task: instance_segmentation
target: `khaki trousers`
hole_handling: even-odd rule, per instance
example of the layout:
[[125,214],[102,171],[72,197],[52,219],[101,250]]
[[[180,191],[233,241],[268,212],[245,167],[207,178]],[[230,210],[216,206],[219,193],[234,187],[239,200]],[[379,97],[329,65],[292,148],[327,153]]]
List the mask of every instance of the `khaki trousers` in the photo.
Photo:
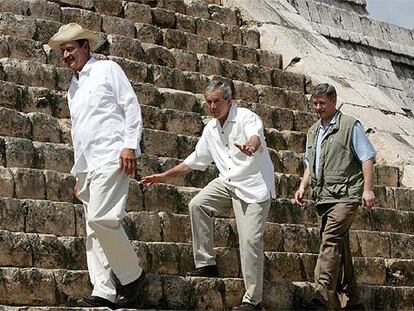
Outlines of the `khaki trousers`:
[[128,176],[120,168],[117,160],[107,164],[91,172],[77,174],[77,181],[78,192],[84,206],[86,225],[86,252],[88,269],[93,289],[92,295],[98,296],[114,302],[116,297],[116,281],[113,274],[117,277],[120,283],[124,285],[136,280],[140,275],[142,270],[138,263],[138,259],[120,222],[124,216],[129,184]]
[[359,203],[338,203],[336,204],[323,204],[317,205],[316,209],[318,214],[319,227],[321,239],[321,243],[320,250],[315,269],[315,285],[316,289],[315,296],[317,298],[327,305],[330,310],[340,310],[341,306],[339,298],[339,295],[345,294],[349,298],[348,305],[356,304],[360,302],[359,298],[356,292],[356,283],[351,254],[349,238],[349,231],[355,217]]
[[236,197],[234,193],[228,190],[218,178],[212,181],[193,198],[189,204],[189,210],[191,219],[193,242],[193,249],[196,268],[208,265],[216,265],[213,247],[213,216],[218,216],[229,208],[233,207],[238,231],[241,263],[242,272],[246,291],[243,298],[243,302],[247,302],[255,305],[262,301],[263,281],[264,251],[263,234],[271,200],[259,203],[248,204]]

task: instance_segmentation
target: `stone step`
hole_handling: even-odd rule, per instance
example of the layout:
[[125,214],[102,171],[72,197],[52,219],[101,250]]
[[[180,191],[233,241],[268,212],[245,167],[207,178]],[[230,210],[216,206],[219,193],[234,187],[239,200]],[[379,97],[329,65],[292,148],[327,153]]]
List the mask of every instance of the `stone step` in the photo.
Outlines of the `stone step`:
[[[54,234],[58,236],[85,236],[84,224],[82,219],[83,211],[82,206],[69,203],[53,202],[42,200],[18,200],[10,198],[2,198],[0,202],[1,216],[1,228],[12,231],[33,233]],[[188,215],[169,212],[147,211],[151,209],[156,209],[155,205],[143,208],[138,212],[140,202],[146,202],[151,201],[144,195],[143,197],[135,196],[128,206],[128,214],[123,224],[131,239],[154,242],[160,241],[182,243],[190,243],[191,239],[190,222]],[[357,221],[351,233],[351,243],[354,256],[362,256],[392,258],[414,258],[412,247],[414,241],[413,234],[374,231],[380,228],[372,227],[366,228]],[[312,253],[318,253],[319,236],[313,215],[305,217],[310,220],[305,226],[301,223],[277,223],[281,219],[274,216],[278,211],[273,206],[266,226],[265,249],[269,251],[278,251]],[[215,247],[233,247],[237,245],[237,232],[234,218],[215,218]],[[378,218],[387,218],[387,211],[377,211]],[[279,199],[275,206],[288,206],[289,203]],[[183,214],[187,212],[187,206],[181,206]],[[400,231],[398,227],[386,229]],[[164,209],[164,204],[160,203],[160,210]],[[280,214],[288,214],[281,209]],[[131,187],[131,193],[137,190]],[[232,217],[230,213],[224,217]],[[63,229],[61,223],[66,223]],[[399,217],[403,218],[404,214]]]
[[[147,279],[138,300],[136,307],[141,308],[187,309],[206,310],[219,310],[228,309],[239,304],[245,289],[242,278],[194,278],[153,274],[148,274]],[[4,267],[0,269],[1,281],[6,292],[0,299],[0,303],[10,305],[53,306],[73,306],[77,298],[90,294],[91,289],[88,279],[87,271],[81,270],[71,270],[24,268],[24,269]],[[276,310],[297,309],[304,299],[309,299],[312,292],[312,284],[307,282],[290,282],[281,278],[274,282],[264,282],[263,310]],[[386,306],[388,310],[409,310],[414,292],[413,287],[395,286],[383,286],[361,285],[359,287],[367,306],[371,306],[376,310]]]
[[[23,268],[33,267],[47,269],[58,269],[81,270],[87,269],[85,247],[85,242],[84,238],[58,237],[52,235],[16,233],[5,231],[0,231],[0,244],[3,250],[0,262],[1,266],[9,266]],[[149,273],[185,276],[187,271],[194,269],[192,248],[191,244],[156,242],[143,242],[133,241],[134,248],[139,258],[142,268]],[[354,257],[354,263],[358,284],[402,286],[414,286],[413,259],[390,259],[367,257]],[[280,278],[293,282],[313,280],[313,272],[317,258],[317,254],[268,251],[265,254],[264,280],[276,283]],[[242,277],[238,249],[226,247],[215,247],[220,278],[237,278]],[[233,265],[227,265],[230,261]]]

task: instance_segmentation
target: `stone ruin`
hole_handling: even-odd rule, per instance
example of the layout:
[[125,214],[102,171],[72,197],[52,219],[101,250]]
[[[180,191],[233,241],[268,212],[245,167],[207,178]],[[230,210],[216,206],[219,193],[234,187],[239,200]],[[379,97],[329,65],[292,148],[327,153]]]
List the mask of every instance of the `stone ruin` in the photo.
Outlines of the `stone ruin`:
[[313,275],[319,244],[316,215],[311,200],[304,209],[290,203],[303,171],[303,154],[307,128],[316,120],[308,101],[312,85],[327,81],[337,87],[342,111],[361,119],[378,153],[375,169],[377,205],[370,213],[361,208],[351,231],[351,241],[358,284],[367,307],[374,310],[414,310],[414,296],[414,31],[370,18],[364,0],[130,0],[1,0],[0,8],[0,308],[7,310],[65,310],[73,307],[77,298],[90,293],[84,246],[85,232],[82,207],[72,194],[73,177],[68,174],[73,162],[69,113],[65,96],[71,74],[56,52],[45,44],[63,23],[74,22],[99,33],[101,39],[93,54],[99,59],[112,59],[123,67],[132,84],[141,104],[145,129],[142,141],[143,154],[135,178],[131,178],[127,215],[123,224],[149,278],[135,307],[143,309],[223,310],[239,304],[244,290],[237,248],[237,231],[232,213],[215,219],[214,234],[220,278],[187,278],[184,273],[193,268],[190,223],[186,204],[217,172],[213,165],[205,172],[194,172],[173,182],[144,188],[139,182],[140,176],[163,171],[185,158],[193,149],[208,117],[203,101],[203,89],[209,80],[218,77],[232,81],[235,91],[235,102],[260,114],[266,128],[266,136],[275,168],[278,197],[272,204],[265,233],[265,285],[263,306],[265,310],[294,309],[311,297]]

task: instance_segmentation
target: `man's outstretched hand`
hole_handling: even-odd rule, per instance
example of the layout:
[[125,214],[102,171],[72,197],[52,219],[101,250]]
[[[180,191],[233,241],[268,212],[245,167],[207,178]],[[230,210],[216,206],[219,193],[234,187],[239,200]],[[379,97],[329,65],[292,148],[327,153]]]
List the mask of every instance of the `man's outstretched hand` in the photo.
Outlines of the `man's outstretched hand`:
[[160,173],[161,174],[155,174],[147,176],[142,177],[141,180],[141,181],[144,185],[149,186],[153,184],[160,183],[164,182],[166,179],[164,174]]
[[254,146],[247,144],[234,144],[239,150],[248,156],[254,156],[252,155],[256,152],[256,148]]

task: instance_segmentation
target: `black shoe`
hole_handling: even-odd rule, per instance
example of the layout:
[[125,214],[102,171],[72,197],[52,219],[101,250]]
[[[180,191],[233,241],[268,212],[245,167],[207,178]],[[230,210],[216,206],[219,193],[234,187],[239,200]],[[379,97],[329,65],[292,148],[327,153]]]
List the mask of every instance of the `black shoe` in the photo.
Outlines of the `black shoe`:
[[189,272],[187,272],[187,276],[198,277],[217,277],[219,276],[217,266],[215,265],[207,265],[209,266],[205,266],[201,267]]
[[350,310],[361,311],[365,311],[366,309],[363,303],[359,303],[357,304],[348,306],[348,305],[345,307],[340,310]]
[[236,311],[237,310],[243,311],[246,310],[261,310],[261,304],[254,305],[250,303],[244,302],[242,302],[242,304],[238,306],[232,308],[232,310]]
[[115,309],[115,304],[112,302],[108,300],[98,296],[91,296],[87,297],[83,297],[77,301],[77,306],[82,307],[107,307],[111,309]]
[[142,272],[139,278],[132,282],[128,284],[121,286],[121,287],[117,296],[116,301],[116,306],[120,308],[126,307],[133,302],[137,298],[139,289],[143,286],[145,279],[145,273],[142,269]]
[[326,306],[319,300],[314,298],[309,302],[307,303],[302,305],[302,309],[305,310],[328,310]]

